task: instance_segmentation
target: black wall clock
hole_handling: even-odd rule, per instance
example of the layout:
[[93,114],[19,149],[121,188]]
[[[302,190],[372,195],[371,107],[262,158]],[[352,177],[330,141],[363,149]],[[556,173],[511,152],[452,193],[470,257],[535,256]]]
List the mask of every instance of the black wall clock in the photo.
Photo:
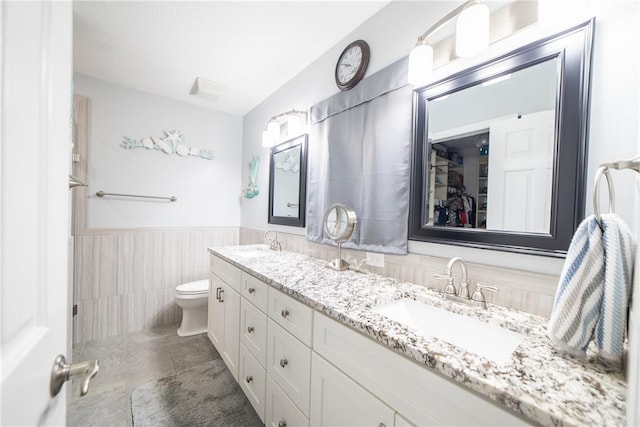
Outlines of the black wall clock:
[[364,76],[369,62],[370,54],[369,45],[363,40],[357,40],[348,45],[341,54],[337,62],[335,70],[335,80],[338,87],[342,90],[348,90],[354,87]]

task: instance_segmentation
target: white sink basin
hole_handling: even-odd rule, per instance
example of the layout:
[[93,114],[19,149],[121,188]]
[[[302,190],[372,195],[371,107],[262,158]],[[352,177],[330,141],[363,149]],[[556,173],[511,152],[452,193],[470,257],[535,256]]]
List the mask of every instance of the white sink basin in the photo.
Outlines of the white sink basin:
[[241,248],[236,251],[234,255],[245,257],[259,257],[278,253],[267,248],[250,246],[246,248]]
[[524,339],[523,335],[473,318],[447,311],[421,302],[405,298],[374,308],[372,312],[380,314],[417,331],[425,337],[433,337],[448,342],[469,352],[477,354],[499,365],[508,363],[513,352]]

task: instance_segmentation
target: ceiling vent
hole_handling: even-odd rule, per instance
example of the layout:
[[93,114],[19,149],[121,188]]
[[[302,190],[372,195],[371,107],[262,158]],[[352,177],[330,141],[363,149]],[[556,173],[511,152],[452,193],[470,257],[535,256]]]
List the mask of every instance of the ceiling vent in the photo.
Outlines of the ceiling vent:
[[223,91],[224,87],[222,84],[200,77],[196,77],[189,93],[192,95],[198,96],[212,101],[218,101]]

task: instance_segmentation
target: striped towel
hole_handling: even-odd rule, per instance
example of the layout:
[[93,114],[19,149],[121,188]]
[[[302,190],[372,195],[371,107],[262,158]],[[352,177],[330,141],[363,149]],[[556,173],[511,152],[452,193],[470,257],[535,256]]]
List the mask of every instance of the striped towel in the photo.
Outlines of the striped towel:
[[547,331],[549,338],[558,348],[578,356],[585,356],[588,343],[594,338],[601,357],[620,363],[622,357],[633,273],[633,261],[635,256],[636,244],[628,226],[616,214],[602,214],[602,229],[593,215],[588,217],[581,223],[572,239],[560,278]]

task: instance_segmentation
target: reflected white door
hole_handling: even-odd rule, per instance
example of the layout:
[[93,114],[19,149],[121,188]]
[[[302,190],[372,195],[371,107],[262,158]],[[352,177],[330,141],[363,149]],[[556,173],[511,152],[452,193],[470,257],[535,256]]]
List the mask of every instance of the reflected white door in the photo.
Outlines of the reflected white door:
[[555,110],[549,110],[492,122],[490,128],[489,163],[487,206],[487,229],[541,233],[550,233],[550,216],[553,170],[554,132]]
[[49,388],[52,365],[56,355],[66,353],[67,288],[68,188],[68,170],[71,142],[72,18],[71,2],[0,2],[0,79],[1,181],[0,221],[1,321],[1,392],[0,425],[65,425],[65,390],[54,398],[50,397]]

